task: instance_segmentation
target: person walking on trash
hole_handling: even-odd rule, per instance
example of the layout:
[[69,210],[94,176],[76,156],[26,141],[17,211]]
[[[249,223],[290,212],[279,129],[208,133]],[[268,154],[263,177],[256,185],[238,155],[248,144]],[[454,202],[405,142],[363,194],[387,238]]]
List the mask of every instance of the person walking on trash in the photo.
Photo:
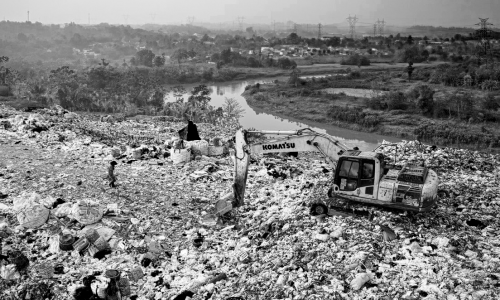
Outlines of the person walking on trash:
[[114,161],[111,161],[109,166],[108,167],[108,174],[107,178],[109,182],[109,186],[112,188],[114,188],[116,187],[115,182],[116,182],[116,178],[114,174],[115,166],[118,164]]

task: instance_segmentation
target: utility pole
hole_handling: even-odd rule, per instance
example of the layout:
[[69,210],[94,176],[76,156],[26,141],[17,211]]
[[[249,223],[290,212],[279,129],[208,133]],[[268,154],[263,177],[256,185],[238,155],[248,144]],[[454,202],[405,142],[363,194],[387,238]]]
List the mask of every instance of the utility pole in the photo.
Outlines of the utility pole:
[[321,29],[322,25],[320,22],[318,25],[318,40],[322,39],[321,38]]
[[358,18],[356,16],[352,17],[349,15],[349,17],[347,19],[350,27],[349,32],[350,36],[351,34],[351,39],[354,39],[356,33],[355,30],[355,26],[358,20]]
[[492,30],[487,27],[492,25],[494,24],[488,23],[488,18],[482,19],[484,18],[479,18],[481,23],[475,24],[482,27],[475,32],[475,33],[478,40],[480,41],[481,45],[481,51],[478,51],[478,65],[482,64],[481,63],[481,58],[484,57],[486,58],[486,63],[488,64],[492,59],[491,45],[490,43],[491,31]]

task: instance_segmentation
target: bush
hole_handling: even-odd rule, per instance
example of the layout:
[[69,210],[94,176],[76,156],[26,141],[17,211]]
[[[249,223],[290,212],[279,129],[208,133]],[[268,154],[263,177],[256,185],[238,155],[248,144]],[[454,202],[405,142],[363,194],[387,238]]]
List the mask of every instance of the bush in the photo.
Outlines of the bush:
[[419,50],[418,46],[408,46],[404,48],[396,51],[396,58],[398,62],[407,63],[411,62],[416,63],[422,62],[423,61],[427,59],[427,57],[423,57],[419,51]]
[[493,94],[488,94],[486,98],[483,102],[482,104],[482,108],[488,111],[495,111],[499,109],[500,107],[500,98],[496,98]]
[[453,123],[441,124],[430,123],[421,125],[414,130],[414,133],[419,140],[426,140],[446,145],[453,144],[475,144],[479,147],[499,147],[499,136],[492,133],[486,132],[479,133],[471,131],[468,125],[464,124]]
[[255,100],[260,101],[267,101],[268,99],[267,95],[262,93],[258,93],[253,96]]
[[412,74],[412,79],[424,81],[428,81],[430,79],[432,72],[428,69],[416,68],[416,69]]
[[386,94],[387,104],[389,110],[406,110],[409,108],[409,104],[407,103],[405,95],[401,92],[390,92]]
[[387,105],[382,97],[374,97],[372,98],[366,98],[364,102],[365,102],[365,105],[371,109],[376,110],[385,110],[387,107]]
[[352,79],[359,78],[361,77],[361,73],[359,71],[355,70],[353,71],[351,71],[348,76]]
[[411,89],[407,94],[408,98],[412,100],[416,106],[418,108],[424,113],[429,113],[433,111],[434,103],[433,96],[435,92],[427,85],[423,84],[420,84]]
[[297,66],[296,62],[288,58],[284,57],[280,58],[279,58],[277,62],[277,66],[282,69],[292,69]]
[[370,61],[367,57],[359,55],[360,54],[350,55],[347,59],[342,58],[341,63],[341,65],[345,65],[362,66],[368,66],[370,65]]
[[362,111],[362,109],[358,107],[350,107],[348,106],[344,107],[332,106],[328,112],[328,116],[335,120],[337,120],[349,123],[353,123],[361,125],[365,127],[371,128],[375,127],[380,124],[380,119],[376,115],[368,114]]

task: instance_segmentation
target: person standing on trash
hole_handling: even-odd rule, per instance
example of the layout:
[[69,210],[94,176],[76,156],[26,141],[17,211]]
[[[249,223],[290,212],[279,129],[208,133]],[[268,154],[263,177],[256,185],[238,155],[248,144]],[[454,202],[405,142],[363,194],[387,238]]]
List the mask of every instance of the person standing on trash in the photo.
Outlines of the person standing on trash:
[[202,140],[200,139],[196,124],[191,120],[188,120],[188,125],[180,130],[178,132],[179,136],[182,140],[191,141],[198,140]]
[[108,167],[108,174],[107,178],[109,182],[109,186],[112,188],[114,188],[116,187],[115,182],[116,182],[116,178],[114,174],[115,166],[118,164],[114,161],[111,161],[109,166]]

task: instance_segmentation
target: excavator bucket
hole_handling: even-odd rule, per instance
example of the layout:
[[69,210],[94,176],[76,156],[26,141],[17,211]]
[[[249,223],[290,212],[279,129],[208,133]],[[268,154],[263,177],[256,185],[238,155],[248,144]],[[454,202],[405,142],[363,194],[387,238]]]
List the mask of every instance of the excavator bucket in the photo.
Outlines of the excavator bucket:
[[248,150],[248,146],[246,138],[246,132],[241,130],[236,132],[235,141],[235,164],[234,173],[235,171],[233,187],[234,195],[234,207],[239,207],[244,205],[244,197],[245,191],[248,172],[248,167],[250,160],[250,156]]
[[248,148],[245,131],[240,130],[236,132],[235,142],[234,163],[234,173],[233,192],[225,195],[220,199],[213,202],[215,206],[216,215],[220,216],[225,214],[230,211],[235,207],[239,207],[244,205],[244,197],[248,172],[248,167],[250,159],[250,155],[248,153]]

